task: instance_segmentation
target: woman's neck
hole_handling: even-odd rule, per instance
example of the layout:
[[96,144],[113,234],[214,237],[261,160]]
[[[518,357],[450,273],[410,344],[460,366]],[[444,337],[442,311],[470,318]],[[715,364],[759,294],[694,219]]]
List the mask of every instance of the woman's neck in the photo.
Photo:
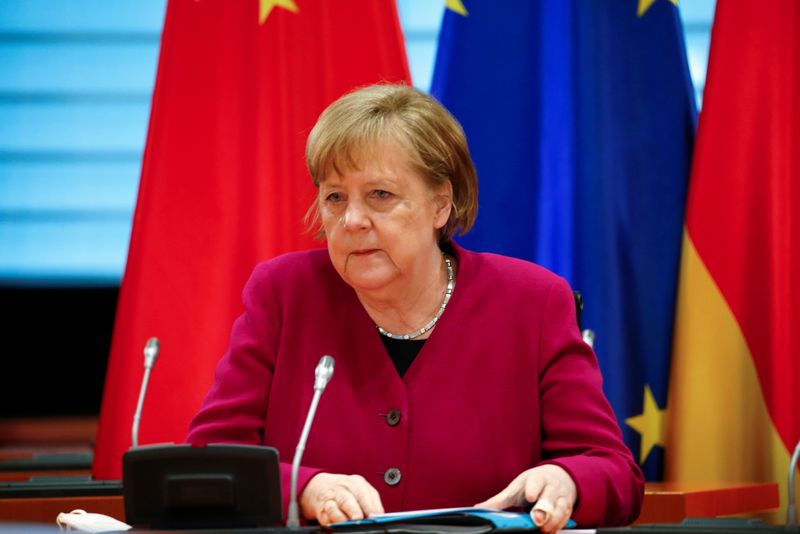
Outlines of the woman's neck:
[[[441,252],[437,249],[418,275],[412,278],[374,292],[356,291],[358,298],[375,324],[387,331],[396,334],[404,334],[418,330],[433,318],[441,306],[448,283],[448,271]],[[427,331],[413,339],[426,339],[431,332]]]

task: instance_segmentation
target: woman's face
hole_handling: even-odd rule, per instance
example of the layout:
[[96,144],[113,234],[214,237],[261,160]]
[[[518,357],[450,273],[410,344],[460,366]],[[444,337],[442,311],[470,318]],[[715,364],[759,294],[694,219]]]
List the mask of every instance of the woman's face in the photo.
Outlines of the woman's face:
[[432,258],[440,263],[437,241],[439,229],[445,225],[450,214],[451,188],[449,182],[438,191],[432,191],[423,178],[412,169],[404,151],[394,144],[386,142],[367,153],[381,155],[360,164],[360,169],[344,171],[340,175],[331,169],[319,186],[319,210],[332,263],[342,278],[357,291],[380,291],[401,288],[413,283],[416,276],[428,276]]

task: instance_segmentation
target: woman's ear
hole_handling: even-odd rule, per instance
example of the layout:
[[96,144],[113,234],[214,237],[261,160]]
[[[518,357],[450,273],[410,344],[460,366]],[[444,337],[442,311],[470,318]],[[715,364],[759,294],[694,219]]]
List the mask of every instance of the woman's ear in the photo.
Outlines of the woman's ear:
[[450,217],[451,211],[454,207],[453,202],[453,193],[452,184],[449,180],[439,186],[434,196],[434,200],[436,209],[434,220],[434,225],[437,230],[443,228],[447,223]]

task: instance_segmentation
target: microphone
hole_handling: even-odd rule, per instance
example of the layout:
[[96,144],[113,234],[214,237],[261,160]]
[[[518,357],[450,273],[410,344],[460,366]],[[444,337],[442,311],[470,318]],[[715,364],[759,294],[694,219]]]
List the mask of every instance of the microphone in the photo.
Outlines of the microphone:
[[798,525],[797,518],[797,512],[795,498],[795,475],[800,457],[800,441],[798,441],[790,461],[788,477],[788,486],[787,490],[788,494],[787,517],[787,526],[791,527],[792,526],[796,527]]
[[588,345],[593,348],[594,343],[596,335],[594,331],[590,329],[584,329],[581,333],[583,341]]
[[296,528],[300,526],[299,519],[299,511],[297,497],[297,484],[298,480],[300,463],[306,444],[311,425],[321,396],[333,374],[334,368],[334,358],[329,355],[324,355],[320,360],[315,369],[314,392],[312,400],[296,449],[292,465],[291,478],[291,498],[288,511],[287,527]]
[[144,349],[144,373],[137,404],[133,420],[132,431],[132,448],[138,448],[138,437],[142,408],[148,385],[151,370],[159,354],[160,344],[159,340],[155,337],[151,337],[147,342]]

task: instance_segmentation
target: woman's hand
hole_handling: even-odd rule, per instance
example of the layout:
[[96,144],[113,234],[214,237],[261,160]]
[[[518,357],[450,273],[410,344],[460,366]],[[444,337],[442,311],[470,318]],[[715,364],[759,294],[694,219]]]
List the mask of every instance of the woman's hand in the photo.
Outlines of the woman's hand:
[[546,464],[525,471],[518,476],[502,491],[484,502],[474,505],[478,507],[501,509],[535,503],[534,507],[531,513],[535,523],[543,532],[548,533],[554,532],[564,527],[571,515],[577,496],[577,491],[575,483],[569,474],[562,468],[556,465]]
[[371,515],[380,514],[384,512],[378,491],[361,476],[357,475],[344,475],[324,473],[319,473],[310,479],[299,498],[299,505],[303,516],[307,519],[315,519],[323,526],[333,523],[350,520],[359,520]]

